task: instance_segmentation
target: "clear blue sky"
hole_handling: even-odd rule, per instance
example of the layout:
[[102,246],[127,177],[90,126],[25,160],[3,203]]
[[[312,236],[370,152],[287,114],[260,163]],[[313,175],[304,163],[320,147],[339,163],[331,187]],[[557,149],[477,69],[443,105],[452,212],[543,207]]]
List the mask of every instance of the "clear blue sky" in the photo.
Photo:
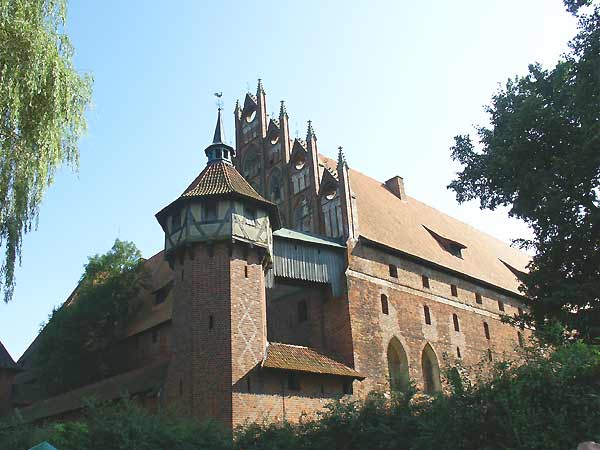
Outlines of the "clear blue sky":
[[280,99],[286,99],[292,134],[305,135],[307,119],[313,120],[321,153],[334,157],[337,145],[344,145],[349,165],[382,181],[399,174],[404,177],[408,194],[506,241],[528,233],[524,225],[507,218],[505,211],[481,212],[475,204],[459,206],[446,187],[458,168],[449,158],[453,135],[472,131],[472,125],[485,122],[484,108],[498,84],[517,74],[524,74],[529,63],[537,61],[550,66],[567,48],[566,43],[575,33],[576,25],[559,0],[359,1],[191,1],[169,2],[147,1],[71,1],[67,28],[76,50],[76,67],[94,75],[94,107],[89,113],[89,132],[81,143],[81,166],[78,175],[66,169],[59,172],[41,207],[38,230],[25,236],[22,265],[17,272],[17,286],[12,304],[0,304],[0,339],[16,360],[25,350],[52,309],[66,299],[79,278],[88,255],[106,252],[117,237],[134,241],[147,258],[161,249],[164,237],[153,215],[178,195],[205,165],[204,148],[211,138],[215,120],[214,91],[224,91],[228,137],[233,138],[233,108],[236,98],[242,99],[248,85],[254,92],[257,78],[263,78],[270,111],[277,112]]

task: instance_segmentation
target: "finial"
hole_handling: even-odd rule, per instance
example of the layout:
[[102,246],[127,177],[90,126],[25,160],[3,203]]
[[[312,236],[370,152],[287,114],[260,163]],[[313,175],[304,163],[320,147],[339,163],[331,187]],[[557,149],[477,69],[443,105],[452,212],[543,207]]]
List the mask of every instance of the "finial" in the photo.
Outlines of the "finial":
[[261,93],[265,93],[261,78],[259,78],[258,81],[257,91],[257,95]]
[[279,112],[280,118],[286,117],[288,116],[287,111],[286,109],[284,100],[281,100],[280,105],[280,114]]
[[219,107],[218,110],[218,115],[212,144],[225,144],[224,130],[223,128],[221,114],[221,107]]
[[312,126],[312,121],[310,120],[308,120],[308,126],[307,130],[306,141],[309,142],[312,138],[316,139],[316,134],[315,136],[314,130]]
[[235,110],[236,111],[240,110],[241,108],[239,99],[236,99]]
[[216,91],[213,95],[217,98],[216,103],[216,105],[219,111],[222,110],[223,106],[222,95],[223,97],[223,92],[221,91],[217,92]]
[[347,165],[346,159],[345,157],[342,146],[339,146],[338,149],[338,163],[337,161],[338,167],[348,166]]

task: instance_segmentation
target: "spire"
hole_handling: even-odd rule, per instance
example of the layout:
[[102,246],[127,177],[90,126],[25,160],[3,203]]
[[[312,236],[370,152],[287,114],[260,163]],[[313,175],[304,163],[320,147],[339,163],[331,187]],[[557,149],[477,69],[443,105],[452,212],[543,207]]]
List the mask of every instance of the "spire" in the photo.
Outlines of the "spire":
[[343,148],[344,147],[340,146],[338,148],[338,160],[337,162],[338,168],[345,167],[343,166],[347,167],[348,166],[346,160],[343,150]]
[[280,114],[279,112],[280,118],[281,118],[285,116],[286,117],[288,116],[287,111],[285,106],[285,102],[282,100],[281,99],[280,106]]
[[309,120],[308,123],[307,133],[306,137],[306,141],[309,142],[312,138],[316,139],[316,135],[315,135],[311,120]]
[[231,158],[235,156],[235,150],[230,146],[225,143],[224,128],[222,122],[221,109],[219,106],[217,121],[214,133],[212,144],[208,146],[205,150],[206,155],[208,159],[208,164],[221,161],[231,164]]
[[259,78],[258,80],[257,91],[257,95],[261,94],[262,92],[263,94],[265,93],[264,88],[262,83],[262,79]]

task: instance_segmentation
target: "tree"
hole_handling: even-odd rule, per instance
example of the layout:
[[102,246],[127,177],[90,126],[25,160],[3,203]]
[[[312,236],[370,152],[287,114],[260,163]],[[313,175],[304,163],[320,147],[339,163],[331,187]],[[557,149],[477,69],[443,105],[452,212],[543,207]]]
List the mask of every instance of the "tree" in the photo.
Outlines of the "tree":
[[54,309],[45,327],[41,330],[35,354],[34,364],[40,374],[39,379],[45,389],[50,395],[90,383],[114,374],[120,367],[124,357],[117,344],[125,335],[127,325],[138,309],[140,296],[148,286],[149,276],[144,267],[140,252],[133,243],[117,240],[110,251],[102,255],[90,257],[78,286],[72,296],[60,307]]
[[5,253],[0,263],[0,289],[6,302],[11,300],[15,285],[15,262],[21,258],[22,236],[36,224],[40,206],[45,190],[52,182],[56,169],[64,163],[78,167],[78,139],[86,127],[84,112],[91,99],[92,78],[87,75],[79,76],[72,64],[73,49],[65,32],[66,0],[0,0],[0,107],[0,245]]
[[[468,135],[456,136],[451,156],[464,167],[448,187],[455,191],[459,203],[478,198],[481,208],[493,209],[499,206],[508,206],[510,215],[524,220],[533,230],[533,239],[519,241],[521,245],[533,249],[535,254],[521,288],[531,302],[530,314],[525,316],[525,321],[535,325],[540,334],[557,324],[589,341],[600,337],[600,5],[580,0],[565,0],[565,7],[579,18],[578,33],[570,43],[570,50],[550,71],[537,64],[530,65],[528,75],[509,80],[493,97],[492,103],[485,108],[490,117],[490,127],[478,127],[479,151]],[[589,5],[585,13],[584,3]]]

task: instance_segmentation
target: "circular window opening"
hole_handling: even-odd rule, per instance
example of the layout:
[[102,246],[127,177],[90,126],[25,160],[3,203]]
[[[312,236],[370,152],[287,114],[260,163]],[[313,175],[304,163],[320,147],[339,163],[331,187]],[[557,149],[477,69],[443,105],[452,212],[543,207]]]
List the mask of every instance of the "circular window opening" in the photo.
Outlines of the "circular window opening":
[[326,191],[325,196],[326,199],[329,200],[333,200],[335,197],[337,193],[336,189],[334,188],[330,188],[330,189]]
[[295,167],[297,170],[301,170],[305,165],[305,160],[302,158],[298,158],[295,163]]
[[248,112],[245,118],[247,120],[245,121],[249,123],[253,122],[256,116],[256,110],[254,110],[249,112]]
[[275,134],[271,136],[270,141],[271,145],[276,145],[279,141],[279,136]]

